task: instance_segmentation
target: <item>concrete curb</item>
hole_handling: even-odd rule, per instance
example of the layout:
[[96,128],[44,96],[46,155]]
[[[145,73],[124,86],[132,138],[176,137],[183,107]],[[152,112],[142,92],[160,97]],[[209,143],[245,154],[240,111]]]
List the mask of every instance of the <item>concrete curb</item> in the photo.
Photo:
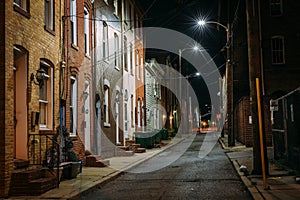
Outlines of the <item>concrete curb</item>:
[[[228,156],[226,152],[226,154],[227,158],[232,162],[233,166],[244,184],[247,188],[251,195],[254,200],[262,200],[266,199],[264,197],[255,185],[253,185],[249,179],[245,176],[243,172],[240,172],[240,167],[237,161],[235,160],[232,161],[229,157]],[[222,149],[230,150],[230,148],[226,146],[226,145],[223,140],[219,137],[219,139],[218,140],[222,147]]]
[[193,134],[191,134],[186,137],[183,137],[179,140],[174,143],[172,143],[170,144],[160,151],[158,151],[147,157],[143,158],[140,160],[129,165],[124,167],[123,169],[117,170],[116,171],[97,181],[96,181],[82,189],[73,193],[72,195],[72,193],[68,195],[69,197],[64,199],[71,200],[79,199],[80,196],[84,194],[87,194],[91,192],[109,182],[117,178],[128,170],[148,160],[170,148],[177,144],[178,144],[183,141],[187,138],[191,136]]

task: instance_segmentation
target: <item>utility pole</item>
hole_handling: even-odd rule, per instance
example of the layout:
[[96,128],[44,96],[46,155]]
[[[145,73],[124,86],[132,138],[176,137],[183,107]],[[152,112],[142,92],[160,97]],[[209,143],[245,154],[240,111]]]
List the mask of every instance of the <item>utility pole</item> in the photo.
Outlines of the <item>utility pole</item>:
[[[260,34],[259,19],[259,0],[246,0],[247,32],[248,52],[249,74],[250,98],[251,115],[252,119],[253,137],[253,169],[252,174],[262,174],[262,163],[265,163],[264,165],[268,175],[267,159],[266,152],[265,137],[265,133],[260,141],[259,129],[260,125],[258,119],[259,115],[258,114],[262,110],[258,110],[258,106],[261,102],[258,98],[257,92],[261,93],[260,90],[257,90],[257,85],[261,86],[262,82],[261,77],[262,77],[261,70],[261,64],[260,59],[261,55],[260,51],[261,51],[259,32]],[[263,146],[263,151],[261,151],[261,146]],[[266,159],[262,162],[262,157]],[[260,81],[256,84],[256,80]],[[259,96],[263,96],[260,93]]]
[[228,135],[228,146],[235,146],[234,126],[233,121],[234,123],[233,101],[234,97],[233,92],[233,70],[231,64],[230,66],[231,58],[231,31],[230,18],[231,20],[230,14],[231,16],[230,9],[230,1],[228,0],[227,3],[227,17],[228,15],[227,23],[227,27],[226,32],[227,30],[226,41],[226,83],[227,89],[226,87],[227,93],[227,111],[228,115],[227,115]]

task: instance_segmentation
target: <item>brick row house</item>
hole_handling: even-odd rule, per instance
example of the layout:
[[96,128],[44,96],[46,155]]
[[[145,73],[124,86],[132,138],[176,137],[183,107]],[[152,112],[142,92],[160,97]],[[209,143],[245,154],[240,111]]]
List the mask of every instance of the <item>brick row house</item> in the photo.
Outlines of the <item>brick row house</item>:
[[4,197],[8,195],[11,182],[11,178],[14,168],[14,160],[18,159],[27,160],[33,163],[40,159],[35,153],[39,145],[46,137],[33,139],[32,135],[52,135],[56,133],[56,128],[59,124],[60,90],[60,71],[62,67],[62,60],[63,56],[61,39],[62,33],[61,21],[63,13],[64,5],[64,1],[34,1],[24,0],[22,1],[14,0],[8,1],[1,1],[1,13],[3,17],[0,22],[1,26],[1,67],[3,72],[1,75],[1,128],[0,179],[0,196]]
[[[41,166],[48,163],[48,155],[51,146],[60,147],[60,162],[67,160],[63,152],[66,147],[66,141],[71,140],[73,149],[77,157],[84,161],[86,154],[93,154],[109,157],[115,155],[115,145],[124,145],[127,139],[133,139],[135,130],[145,126],[145,118],[144,107],[145,103],[144,90],[144,54],[143,35],[141,29],[133,30],[137,27],[142,27],[142,12],[135,1],[119,0],[40,0],[36,1],[24,0],[9,0],[0,2],[2,17],[0,22],[1,42],[0,65],[4,73],[1,74],[1,108],[0,194],[1,198],[11,195],[26,195],[25,186],[14,180],[16,168],[22,167]],[[51,187],[55,187],[55,181],[50,176],[49,180],[53,183]],[[46,191],[39,189],[35,194]]]

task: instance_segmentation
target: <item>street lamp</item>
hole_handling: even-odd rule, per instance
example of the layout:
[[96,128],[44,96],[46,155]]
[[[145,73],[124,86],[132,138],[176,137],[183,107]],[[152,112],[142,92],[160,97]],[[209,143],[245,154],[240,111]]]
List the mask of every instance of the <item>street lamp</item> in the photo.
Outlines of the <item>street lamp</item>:
[[[230,66],[230,37],[231,31],[229,21],[226,26],[216,21],[208,21],[200,20],[199,22],[198,20],[198,25],[203,26],[207,24],[215,24],[224,28],[227,34],[226,35],[226,55],[226,75],[227,103],[227,112],[228,114],[227,118],[228,128],[228,145],[231,146],[235,146],[234,132],[233,129],[233,71],[231,67]],[[222,137],[224,136],[223,130],[222,132]]]

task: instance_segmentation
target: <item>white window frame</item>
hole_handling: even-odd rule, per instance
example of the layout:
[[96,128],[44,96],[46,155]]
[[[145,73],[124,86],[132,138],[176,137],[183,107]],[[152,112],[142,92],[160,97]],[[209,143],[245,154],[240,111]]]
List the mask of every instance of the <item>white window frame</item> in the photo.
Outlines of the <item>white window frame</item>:
[[44,24],[46,29],[54,31],[54,0],[44,0]]
[[[270,15],[273,16],[279,16],[283,15],[283,9],[282,0],[270,0]],[[279,10],[279,13],[275,13],[276,10],[278,12]]]
[[90,54],[90,26],[89,15],[89,11],[85,6],[84,8],[84,29],[85,45],[85,53],[88,57]]
[[[40,67],[46,69],[46,73],[44,76],[43,84],[41,85],[40,86],[40,90],[41,92],[41,87],[47,88],[45,90],[46,94],[46,98],[45,99],[41,99],[41,95],[40,93],[39,99],[39,103],[40,107],[39,111],[40,113],[39,128],[42,129],[47,129],[47,130],[52,128],[52,124],[53,118],[52,120],[53,108],[52,102],[53,96],[53,69],[50,64],[46,62],[43,60],[41,60],[40,63]],[[43,105],[45,106],[44,115],[45,122],[41,122],[42,118],[41,105]]]
[[272,64],[275,65],[285,64],[285,51],[284,36],[272,36],[271,39],[271,48]]
[[114,6],[114,15],[118,16],[119,15],[118,4],[118,0],[114,0],[113,4]]
[[[71,94],[70,101],[71,99],[70,106],[70,113],[72,108],[72,114],[73,115],[69,117],[72,117],[72,125],[73,125],[71,130],[70,131],[70,136],[76,136],[77,122],[77,98],[78,92],[77,87],[78,89],[78,84],[77,80],[75,76],[71,76],[71,83],[70,96]],[[74,131],[71,131],[72,130]]]
[[139,61],[140,63],[139,54],[139,50],[136,50],[136,60],[135,58],[136,62],[136,75],[138,80],[140,80],[140,66]]
[[128,53],[127,42],[127,38],[128,37],[124,36],[124,45],[123,43],[124,49],[124,57],[123,61],[124,63],[123,62],[124,68],[127,72],[128,70]]
[[76,8],[77,1],[75,0],[70,0],[70,14],[71,30],[71,40],[72,44],[76,45],[77,47],[77,6]]
[[134,48],[133,50],[133,45],[134,44],[130,43],[130,50],[129,54],[130,58],[130,65],[129,63],[130,67],[130,74],[133,75],[134,75],[134,69],[133,56],[133,52]]
[[107,61],[108,61],[109,56],[108,47],[108,26],[106,22],[104,20],[103,22],[102,37],[102,43],[103,47],[102,49],[103,53],[102,51],[103,59]]

